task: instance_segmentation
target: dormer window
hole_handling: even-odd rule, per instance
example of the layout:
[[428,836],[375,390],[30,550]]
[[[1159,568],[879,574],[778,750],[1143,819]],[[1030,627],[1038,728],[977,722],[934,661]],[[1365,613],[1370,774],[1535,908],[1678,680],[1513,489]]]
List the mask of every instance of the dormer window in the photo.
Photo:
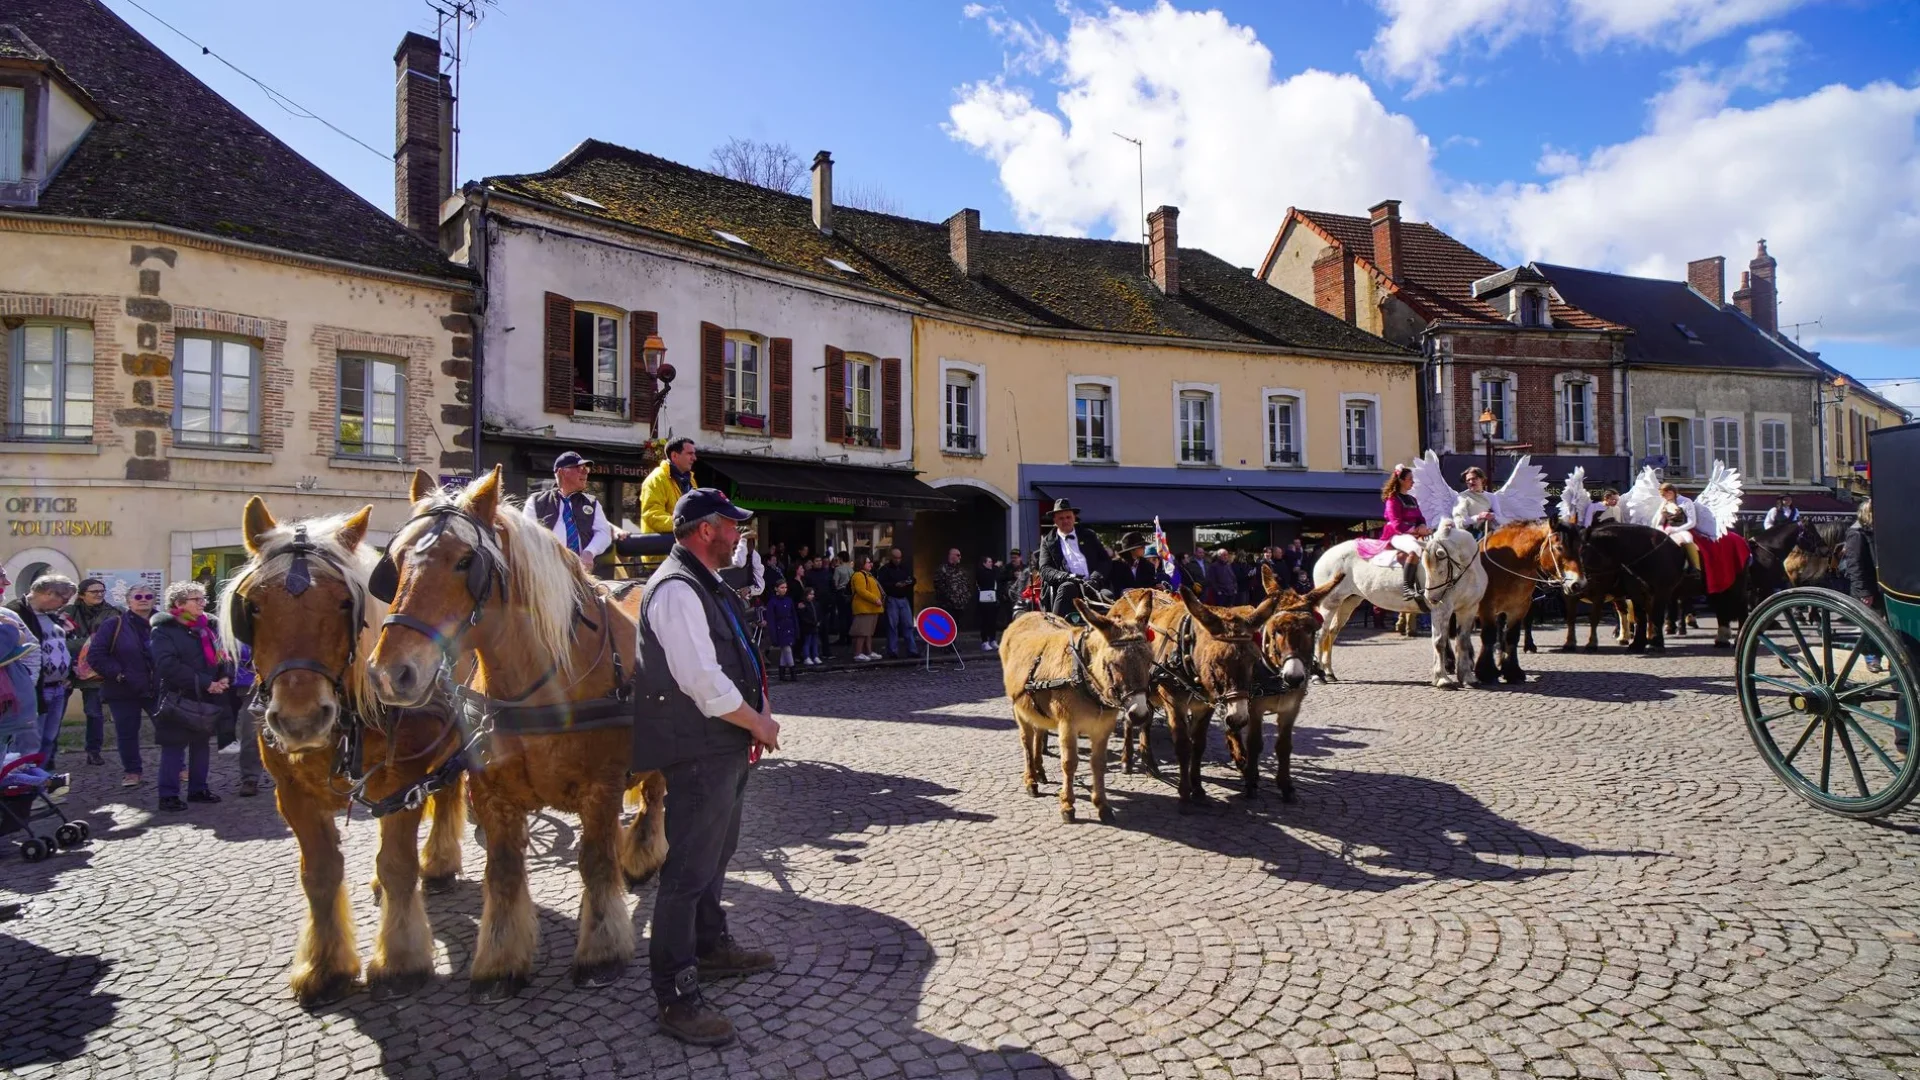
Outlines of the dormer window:
[[60,71],[53,59],[15,25],[0,22],[0,206],[35,206],[49,178],[98,119],[105,115],[92,99]]
[[26,91],[23,87],[0,86],[0,184],[16,184],[24,177],[26,138]]
[[1548,325],[1548,301],[1545,293],[1537,290],[1527,289],[1517,293],[1519,324],[1524,327],[1544,327]]

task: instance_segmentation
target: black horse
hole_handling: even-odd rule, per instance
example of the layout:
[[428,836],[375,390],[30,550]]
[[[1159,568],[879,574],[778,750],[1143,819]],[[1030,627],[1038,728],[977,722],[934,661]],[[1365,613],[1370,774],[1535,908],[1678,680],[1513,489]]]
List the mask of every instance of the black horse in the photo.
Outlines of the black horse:
[[[1593,627],[1597,628],[1600,602],[1606,598],[1624,599],[1632,604],[1633,624],[1628,651],[1664,651],[1666,619],[1687,572],[1686,554],[1659,529],[1604,520],[1584,532],[1580,558],[1587,581],[1586,598],[1594,602]],[[1589,650],[1596,647],[1590,630]],[[1569,618],[1569,643],[1574,628]]]
[[1801,521],[1780,522],[1769,529],[1756,529],[1749,537],[1752,553],[1749,583],[1752,603],[1756,604],[1785,588],[1817,581],[1829,567],[1844,537],[1845,523],[1834,522],[1817,525]]

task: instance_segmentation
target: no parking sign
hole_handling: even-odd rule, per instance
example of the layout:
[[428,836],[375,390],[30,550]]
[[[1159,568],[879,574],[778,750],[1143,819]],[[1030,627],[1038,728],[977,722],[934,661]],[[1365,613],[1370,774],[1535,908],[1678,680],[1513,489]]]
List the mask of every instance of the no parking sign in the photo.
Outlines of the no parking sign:
[[940,607],[927,607],[919,612],[914,621],[915,628],[928,644],[935,647],[947,647],[953,645],[958,635],[958,628],[955,620],[950,613]]

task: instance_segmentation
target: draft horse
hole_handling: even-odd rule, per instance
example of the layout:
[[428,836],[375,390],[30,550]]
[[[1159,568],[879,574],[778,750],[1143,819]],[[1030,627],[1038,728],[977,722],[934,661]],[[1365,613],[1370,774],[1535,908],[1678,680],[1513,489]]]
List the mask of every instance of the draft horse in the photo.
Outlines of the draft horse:
[[[527,881],[528,814],[548,806],[579,815],[582,898],[572,976],[577,986],[602,986],[614,981],[634,954],[634,934],[621,875],[648,876],[664,859],[664,799],[652,799],[621,842],[620,815],[631,751],[631,673],[636,670],[636,623],[617,609],[554,535],[503,499],[498,467],[450,497],[423,471],[413,478],[413,517],[397,531],[369,587],[392,599],[368,661],[370,684],[383,702],[403,708],[423,702],[450,679],[452,657],[469,652],[474,662],[466,683],[449,688],[472,743],[469,781],[474,812],[486,842],[485,897],[470,978],[474,998],[489,1002],[518,994],[531,977],[539,931]],[[664,790],[656,775],[642,778],[648,791]]]
[[[258,496],[244,506],[242,535],[249,558],[221,595],[222,626],[233,641],[249,644],[259,678],[254,695],[263,763],[275,780],[277,809],[297,839],[308,910],[289,981],[299,1003],[312,1008],[348,994],[361,972],[335,814],[358,803],[378,817],[380,836],[375,873],[383,910],[366,984],[378,999],[415,990],[432,973],[433,941],[419,886],[423,875],[428,892],[445,888],[460,871],[464,807],[459,734],[446,698],[426,699],[411,708],[388,708],[371,693],[363,662],[387,606],[368,594],[368,581],[380,556],[365,542],[372,506],[342,516],[278,523]],[[432,823],[422,861],[417,845],[419,821],[429,811]]]
[[1482,543],[1482,561],[1487,567],[1487,584],[1478,606],[1482,648],[1474,669],[1477,684],[1490,685],[1502,680],[1510,684],[1524,683],[1526,676],[1519,662],[1519,638],[1532,605],[1536,584],[1559,589],[1569,598],[1578,597],[1586,587],[1581,560],[1581,529],[1556,520],[1509,523],[1491,531]]

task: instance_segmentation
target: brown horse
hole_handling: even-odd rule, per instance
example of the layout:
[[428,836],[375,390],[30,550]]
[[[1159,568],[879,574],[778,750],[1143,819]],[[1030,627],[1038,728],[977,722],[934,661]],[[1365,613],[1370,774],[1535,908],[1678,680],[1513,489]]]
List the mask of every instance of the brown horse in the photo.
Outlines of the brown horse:
[[[1509,523],[1492,531],[1482,543],[1483,561],[1487,568],[1488,583],[1478,609],[1482,648],[1474,670],[1477,683],[1487,686],[1503,679],[1510,684],[1524,683],[1526,676],[1519,663],[1519,637],[1532,604],[1536,583],[1559,589],[1569,598],[1580,596],[1585,586],[1580,560],[1580,529],[1556,520]],[[1496,645],[1500,654],[1496,665]]]
[[469,681],[452,692],[482,737],[469,773],[473,807],[486,841],[485,897],[471,974],[473,996],[483,1001],[517,994],[531,976],[537,942],[537,923],[526,880],[527,814],[549,806],[578,814],[582,900],[572,976],[576,985],[607,985],[634,955],[634,932],[620,877],[649,875],[664,858],[662,803],[651,801],[622,844],[619,822],[622,794],[629,782],[631,715],[629,673],[635,671],[636,623],[615,608],[556,536],[503,500],[498,467],[454,497],[441,493],[424,471],[413,479],[414,517],[399,529],[369,587],[395,597],[368,661],[369,679],[381,700],[402,707],[424,701],[444,678],[450,655],[469,650],[476,663]]
[[[1290,768],[1294,727],[1305,697],[1311,671],[1316,637],[1322,622],[1316,610],[1320,602],[1340,584],[1339,575],[1302,596],[1291,589],[1278,593],[1278,603],[1262,629],[1261,664],[1252,711],[1254,715],[1245,739],[1230,726],[1226,733],[1229,750],[1243,777],[1243,798],[1258,798],[1258,762],[1263,750],[1263,717],[1271,713],[1275,719],[1275,782],[1284,802],[1296,801]],[[1263,567],[1263,581],[1268,597],[1276,594],[1277,584],[1271,570]]]
[[1093,806],[1100,821],[1113,822],[1105,784],[1108,742],[1122,711],[1143,722],[1151,713],[1149,699],[1153,659],[1146,632],[1153,607],[1150,597],[1132,620],[1109,619],[1076,600],[1085,629],[1048,613],[1028,612],[1016,618],[1000,639],[1003,678],[1020,732],[1025,762],[1024,782],[1029,795],[1036,797],[1045,778],[1042,760],[1045,736],[1051,731],[1060,737],[1062,776],[1059,791],[1061,821],[1074,821],[1074,785],[1080,736],[1089,737]]
[[[337,517],[279,524],[256,496],[243,509],[243,541],[250,557],[221,596],[222,623],[229,636],[249,644],[260,679],[256,692],[262,759],[275,781],[278,810],[298,840],[308,913],[291,971],[291,987],[299,1003],[312,1008],[349,993],[361,971],[335,815],[350,807],[350,793],[382,806],[376,887],[384,902],[367,984],[377,998],[406,993],[431,976],[434,944],[419,886],[423,873],[428,891],[444,889],[460,871],[464,807],[461,772],[441,770],[461,747],[460,734],[444,699],[413,709],[387,709],[369,691],[363,662],[387,607],[366,592],[379,553],[364,541],[372,508]],[[423,867],[418,848],[418,823],[430,807],[432,820]],[[440,789],[424,801],[404,797],[431,775]]]

